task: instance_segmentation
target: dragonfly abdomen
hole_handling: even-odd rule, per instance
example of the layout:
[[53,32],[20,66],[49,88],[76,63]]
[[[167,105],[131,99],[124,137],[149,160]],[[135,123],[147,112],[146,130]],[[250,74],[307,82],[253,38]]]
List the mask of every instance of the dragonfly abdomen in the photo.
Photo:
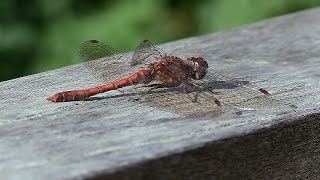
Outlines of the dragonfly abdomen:
[[113,90],[127,86],[133,85],[142,82],[146,79],[150,78],[151,73],[149,69],[146,69],[144,68],[134,73],[127,77],[119,80],[112,83],[107,84],[99,87],[104,92],[111,90]]
[[150,77],[151,73],[152,72],[148,69],[141,69],[135,73],[125,78],[104,85],[91,88],[84,90],[76,90],[61,92],[47,98],[47,100],[54,102],[65,102],[69,101],[82,100],[91,96],[101,93],[109,91],[118,89],[123,87],[132,85],[137,84],[144,81],[145,79]]

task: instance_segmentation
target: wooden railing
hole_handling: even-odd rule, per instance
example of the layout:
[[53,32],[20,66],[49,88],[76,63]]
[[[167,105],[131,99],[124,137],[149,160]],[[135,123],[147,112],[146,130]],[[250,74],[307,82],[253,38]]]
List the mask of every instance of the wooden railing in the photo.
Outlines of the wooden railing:
[[208,61],[210,70],[222,73],[232,78],[244,78],[252,84],[267,89],[271,95],[262,107],[244,113],[226,112],[210,117],[186,116],[173,110],[151,106],[131,100],[130,95],[122,95],[118,92],[109,92],[89,101],[78,101],[63,103],[54,103],[47,101],[46,97],[60,91],[90,87],[95,81],[81,64],[7,81],[0,83],[1,94],[0,99],[0,179],[64,179],[77,178],[152,179],[156,178],[161,179],[232,178],[255,179],[318,179],[320,175],[320,117],[320,9],[313,9],[260,22],[228,31],[200,36],[160,45],[165,51],[180,56],[202,56]]

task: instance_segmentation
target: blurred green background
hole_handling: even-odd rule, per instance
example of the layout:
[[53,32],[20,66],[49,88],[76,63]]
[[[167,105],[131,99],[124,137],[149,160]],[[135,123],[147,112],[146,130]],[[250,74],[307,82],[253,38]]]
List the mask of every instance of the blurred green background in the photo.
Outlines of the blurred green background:
[[121,51],[133,50],[142,39],[149,39],[156,44],[183,38],[219,31],[271,17],[286,14],[320,5],[320,0],[270,0],[266,1],[252,0],[192,0],[188,1],[178,0],[65,0],[27,0],[1,0],[0,5],[0,52],[0,81],[6,80],[26,75],[49,70],[80,62],[77,57],[77,50],[81,42],[90,39],[98,39],[106,42]]

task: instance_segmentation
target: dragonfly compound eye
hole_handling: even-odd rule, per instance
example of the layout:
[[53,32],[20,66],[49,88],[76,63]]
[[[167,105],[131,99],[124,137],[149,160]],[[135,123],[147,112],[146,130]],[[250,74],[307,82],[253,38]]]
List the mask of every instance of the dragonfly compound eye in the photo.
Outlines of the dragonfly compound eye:
[[196,71],[195,71],[193,76],[192,77],[193,79],[198,80],[202,79],[206,76],[207,72],[207,69],[206,68],[198,67]]
[[208,63],[201,57],[191,57],[187,59],[193,61],[195,65],[194,70],[192,76],[193,79],[198,80],[203,79],[207,73],[208,65]]

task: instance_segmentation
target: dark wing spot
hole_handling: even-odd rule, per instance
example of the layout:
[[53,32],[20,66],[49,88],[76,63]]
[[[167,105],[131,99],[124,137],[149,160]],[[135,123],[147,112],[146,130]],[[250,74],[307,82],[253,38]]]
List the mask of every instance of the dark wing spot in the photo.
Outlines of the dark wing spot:
[[219,106],[221,106],[221,102],[217,99],[214,99],[215,104]]
[[90,43],[98,43],[98,41],[96,40],[89,40]]
[[258,90],[262,93],[266,95],[270,95],[268,91],[262,88],[261,88]]

